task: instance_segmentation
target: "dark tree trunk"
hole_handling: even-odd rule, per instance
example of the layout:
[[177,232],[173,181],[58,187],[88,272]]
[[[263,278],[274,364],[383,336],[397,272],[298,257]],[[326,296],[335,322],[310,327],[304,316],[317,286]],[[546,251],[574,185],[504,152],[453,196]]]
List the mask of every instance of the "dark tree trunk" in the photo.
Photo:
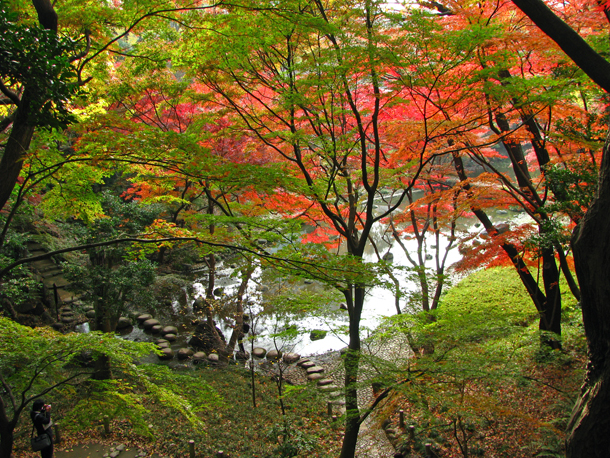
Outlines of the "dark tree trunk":
[[571,242],[574,255],[576,271],[581,290],[581,302],[585,332],[588,344],[589,361],[586,375],[580,396],[573,410],[568,427],[567,454],[568,458],[605,458],[610,456],[610,286],[608,266],[610,266],[610,219],[607,214],[610,209],[610,164],[609,141],[607,138],[600,170],[598,195],[574,231]]
[[[26,86],[17,109],[9,137],[4,148],[4,152],[0,161],[0,209],[2,209],[8,200],[15,186],[34,133],[35,128],[31,121],[32,114],[40,108],[40,104],[33,104],[31,94],[38,89]],[[56,32],[58,20],[57,15],[50,0],[31,0],[37,12],[39,23],[45,28]]]
[[344,357],[345,381],[345,406],[346,410],[345,423],[345,433],[341,451],[340,458],[354,458],[361,421],[357,395],[357,387],[361,345],[359,329],[360,320],[364,302],[365,290],[362,286],[353,286],[348,290],[344,291],[344,294],[350,316],[349,335],[349,345]]

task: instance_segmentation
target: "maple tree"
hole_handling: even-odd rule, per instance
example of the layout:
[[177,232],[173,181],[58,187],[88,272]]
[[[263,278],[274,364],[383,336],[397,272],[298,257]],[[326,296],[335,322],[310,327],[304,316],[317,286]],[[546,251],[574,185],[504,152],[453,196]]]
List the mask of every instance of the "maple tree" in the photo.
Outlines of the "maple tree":
[[[401,35],[420,51],[413,73],[396,77],[397,84],[404,84],[422,115],[405,119],[402,123],[412,131],[419,124],[421,129],[435,129],[442,142],[439,146],[451,152],[458,181],[456,188],[465,190],[459,208],[470,208],[486,229],[485,241],[468,252],[462,264],[488,262],[497,257],[500,248],[517,270],[540,315],[540,329],[560,334],[561,306],[556,258],[576,298],[580,293],[571,273],[565,252],[567,240],[560,215],[553,210],[563,197],[554,193],[558,186],[544,179],[547,169],[567,166],[574,157],[584,156],[578,151],[589,151],[595,143],[576,136],[570,119],[600,119],[594,104],[595,94],[581,76],[579,80],[580,92],[572,91],[573,79],[578,76],[577,69],[562,64],[561,71],[553,70],[557,60],[555,49],[540,48],[545,39],[522,29],[519,16],[515,16],[507,4],[499,5],[484,3],[474,8],[468,3],[453,2],[440,9],[442,14],[415,14]],[[494,225],[486,210],[491,206],[508,208],[518,205],[535,221],[507,231],[507,225]],[[531,256],[540,258],[544,286],[539,286],[531,269]],[[511,162],[512,176],[504,170],[498,160],[504,156]],[[591,164],[595,166],[595,155],[590,155]],[[557,346],[558,342],[551,338],[549,344]],[[526,154],[530,143],[533,150]],[[441,73],[448,66],[452,70]]]
[[[608,337],[607,328],[610,321],[607,311],[608,298],[610,294],[607,280],[600,275],[607,261],[609,250],[606,244],[608,237],[608,220],[604,214],[610,192],[608,177],[610,166],[607,138],[603,148],[603,155],[599,170],[598,188],[594,200],[574,231],[571,242],[574,251],[576,271],[582,288],[581,303],[589,353],[589,362],[585,379],[579,398],[572,412],[572,417],[568,426],[567,457],[603,456],[610,446],[606,432],[608,417],[608,398],[610,391],[608,384]],[[553,39],[580,68],[607,92],[610,92],[607,72],[610,67],[610,63],[590,46],[576,31],[541,1],[513,1],[534,23]],[[608,17],[607,3],[603,2],[596,7],[598,17],[604,13]]]

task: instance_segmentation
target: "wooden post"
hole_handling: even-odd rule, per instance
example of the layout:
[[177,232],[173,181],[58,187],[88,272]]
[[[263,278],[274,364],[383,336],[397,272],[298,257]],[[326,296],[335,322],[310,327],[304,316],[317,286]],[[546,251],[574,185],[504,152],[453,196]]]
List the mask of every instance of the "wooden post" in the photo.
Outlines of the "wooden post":
[[410,425],[409,428],[409,436],[411,441],[414,442],[415,440],[415,427],[414,425]]
[[108,416],[104,416],[103,418],[104,430],[106,435],[109,435],[110,433],[110,429],[109,418]]
[[223,458],[225,457],[224,452],[225,451],[219,450],[217,453],[217,458]]
[[425,455],[426,457],[430,457],[434,456],[432,454],[431,445],[430,443],[426,443],[425,446]]
[[404,414],[404,410],[400,409],[402,410],[399,410],[399,425],[401,429],[404,429],[405,427]]
[[56,444],[60,444],[61,442],[60,425],[59,423],[55,423],[54,426],[54,443]]
[[194,440],[189,440],[189,457],[191,458],[195,458],[195,444]]
[[331,401],[327,401],[327,414],[332,417],[333,414],[332,403]]

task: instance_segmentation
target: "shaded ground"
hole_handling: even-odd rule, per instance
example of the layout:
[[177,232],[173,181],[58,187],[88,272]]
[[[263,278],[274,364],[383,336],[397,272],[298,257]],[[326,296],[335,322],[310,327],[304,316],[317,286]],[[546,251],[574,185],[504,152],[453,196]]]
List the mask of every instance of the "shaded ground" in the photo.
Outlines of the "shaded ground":
[[[63,448],[63,446],[57,446],[54,454],[54,458],[99,458],[110,457],[112,453],[117,451],[115,447],[104,444],[92,443],[87,445],[81,445]],[[126,448],[115,455],[119,458],[136,458],[141,456],[140,450]],[[154,454],[152,458],[160,458],[158,454]]]

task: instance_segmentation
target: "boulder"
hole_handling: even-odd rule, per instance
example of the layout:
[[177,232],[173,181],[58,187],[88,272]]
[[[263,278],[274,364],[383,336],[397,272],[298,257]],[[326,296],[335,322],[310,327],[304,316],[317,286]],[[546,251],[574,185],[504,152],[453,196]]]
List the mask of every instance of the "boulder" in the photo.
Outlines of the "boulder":
[[383,255],[382,259],[387,262],[391,262],[394,260],[394,256],[393,253],[389,252],[388,252]]
[[162,349],[166,348],[170,348],[170,346],[169,342],[165,341],[165,342],[158,343],[156,344],[158,348]]
[[281,358],[282,354],[280,351],[276,350],[272,350],[268,352],[266,356],[267,360],[274,361],[278,360]]
[[159,324],[158,324],[151,327],[150,330],[153,334],[157,334],[161,332],[162,328],[163,327]]
[[124,329],[132,326],[132,320],[126,317],[120,317],[117,324],[117,329]]
[[159,359],[164,360],[169,360],[173,359],[174,355],[174,353],[172,349],[170,348],[165,348],[161,350],[163,354],[159,355]]
[[144,328],[144,329],[148,330],[152,329],[153,326],[160,325],[160,323],[158,320],[154,319],[151,318],[143,322],[142,325]]
[[325,330],[312,330],[310,333],[310,340],[313,341],[321,340],[325,338],[327,333],[327,331]]
[[295,353],[290,352],[284,354],[282,360],[283,358],[284,363],[289,364],[293,364],[299,361],[301,356]]
[[183,360],[187,359],[193,355],[194,353],[191,349],[187,348],[181,348],[178,350],[177,357],[179,360]]
[[136,318],[139,323],[143,323],[148,320],[153,318],[151,314],[142,314],[138,316]]
[[253,356],[257,358],[261,358],[261,359],[265,357],[267,352],[266,349],[259,347],[255,347],[252,352]]
[[176,335],[172,334],[166,334],[164,337],[167,341],[172,342],[176,340]]

